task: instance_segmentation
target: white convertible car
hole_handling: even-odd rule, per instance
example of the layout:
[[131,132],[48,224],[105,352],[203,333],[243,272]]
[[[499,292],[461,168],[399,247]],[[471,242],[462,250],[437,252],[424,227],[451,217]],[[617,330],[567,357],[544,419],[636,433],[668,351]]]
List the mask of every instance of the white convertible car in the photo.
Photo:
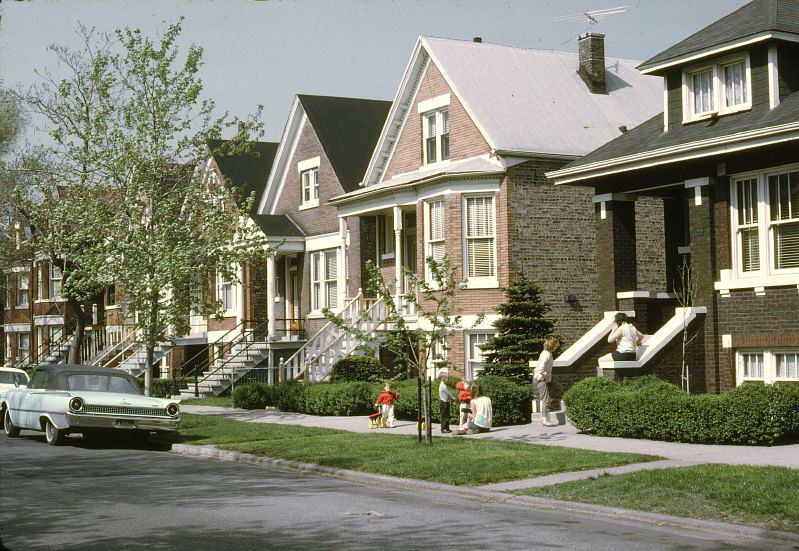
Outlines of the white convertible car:
[[176,431],[179,424],[179,405],[171,400],[144,396],[135,378],[123,372],[107,368],[66,365],[46,366],[34,372],[27,388],[16,388],[6,392],[0,405],[5,433],[8,437],[17,437],[22,429],[45,432],[47,443],[51,445],[59,445],[69,433],[80,433],[88,439],[112,432],[124,432],[146,440],[152,432]]
[[0,367],[0,399],[6,391],[19,387],[26,387],[29,381],[28,375],[21,369],[6,367]]

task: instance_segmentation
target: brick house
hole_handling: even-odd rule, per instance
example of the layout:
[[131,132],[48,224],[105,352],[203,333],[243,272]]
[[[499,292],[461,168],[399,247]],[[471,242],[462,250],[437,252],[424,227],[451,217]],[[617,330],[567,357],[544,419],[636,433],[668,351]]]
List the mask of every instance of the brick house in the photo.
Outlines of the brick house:
[[[799,381],[799,87],[799,4],[775,0],[755,0],[658,54],[639,66],[640,73],[663,78],[662,112],[566,167],[547,173],[563,190],[575,184],[594,187],[599,302],[602,309],[634,310],[639,328],[651,335],[635,362],[598,361],[602,372],[609,375],[652,372],[679,384],[681,380],[683,328],[696,336],[687,349],[691,391],[720,392],[746,381]],[[641,266],[649,261],[641,235],[657,231],[665,248],[665,271],[653,292],[641,293]],[[679,275],[683,261],[688,266],[696,288],[689,308],[675,310],[675,299],[687,289]],[[663,201],[663,224],[639,217],[642,201],[655,197]],[[583,360],[596,366],[596,356]]]
[[[350,267],[374,259],[399,296],[404,288],[403,268],[424,275],[426,257],[442,258],[446,254],[455,267],[460,288],[454,300],[470,330],[457,333],[438,351],[455,365],[459,374],[471,379],[483,364],[480,346],[493,332],[494,308],[505,299],[502,290],[520,272],[542,285],[559,333],[572,343],[601,316],[598,298],[592,189],[584,187],[555,188],[544,173],[558,169],[653,115],[661,92],[657,80],[637,72],[633,61],[604,58],[604,35],[590,34],[579,38],[579,54],[518,48],[486,43],[419,37],[360,185],[331,199],[343,227],[360,229],[359,249],[350,244],[346,251]],[[659,200],[651,200],[642,216],[659,217]],[[364,286],[355,269],[350,271],[350,286]],[[473,325],[479,313],[487,314],[480,325]],[[660,278],[657,267],[644,278]],[[653,241],[650,255],[661,254]]]

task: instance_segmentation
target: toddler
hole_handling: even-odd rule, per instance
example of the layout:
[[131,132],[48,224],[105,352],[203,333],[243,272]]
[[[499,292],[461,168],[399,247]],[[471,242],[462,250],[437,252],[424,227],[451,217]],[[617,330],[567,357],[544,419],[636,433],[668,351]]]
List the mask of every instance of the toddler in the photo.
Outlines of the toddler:
[[378,397],[375,406],[380,408],[382,415],[382,419],[383,425],[392,428],[394,427],[394,401],[400,398],[400,395],[392,392],[392,387],[390,382],[387,382],[384,389]]

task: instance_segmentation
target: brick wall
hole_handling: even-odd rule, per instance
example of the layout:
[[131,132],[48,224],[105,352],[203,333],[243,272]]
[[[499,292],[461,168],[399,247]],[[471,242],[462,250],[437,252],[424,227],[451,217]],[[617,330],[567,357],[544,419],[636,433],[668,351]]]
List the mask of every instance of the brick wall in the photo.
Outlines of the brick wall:
[[666,236],[664,224],[664,200],[658,197],[640,196],[635,202],[636,248],[637,266],[636,277],[638,290],[666,291],[668,286],[666,279],[666,255],[665,244]]
[[418,170],[422,162],[422,134],[421,117],[417,107],[418,103],[450,92],[449,118],[450,132],[450,159],[454,161],[491,152],[490,148],[480,132],[473,122],[455,94],[451,90],[432,59],[422,79],[391,159],[383,178],[387,180],[397,174]]

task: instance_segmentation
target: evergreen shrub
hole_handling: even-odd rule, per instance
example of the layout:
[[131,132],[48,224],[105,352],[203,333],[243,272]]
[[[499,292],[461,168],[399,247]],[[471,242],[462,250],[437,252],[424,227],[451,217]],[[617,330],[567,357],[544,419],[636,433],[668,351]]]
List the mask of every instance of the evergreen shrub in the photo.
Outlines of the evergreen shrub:
[[371,356],[356,356],[352,355],[338,360],[332,367],[330,378],[330,382],[343,382],[366,381],[377,382],[382,381],[385,375],[383,365],[375,358]]
[[799,386],[785,384],[767,385],[748,383],[727,392],[716,395],[697,395],[687,394],[674,385],[651,376],[629,379],[619,382],[601,378],[591,378],[578,382],[567,391],[564,397],[571,422],[581,431],[598,435],[694,443],[760,445],[771,445],[799,438]]

